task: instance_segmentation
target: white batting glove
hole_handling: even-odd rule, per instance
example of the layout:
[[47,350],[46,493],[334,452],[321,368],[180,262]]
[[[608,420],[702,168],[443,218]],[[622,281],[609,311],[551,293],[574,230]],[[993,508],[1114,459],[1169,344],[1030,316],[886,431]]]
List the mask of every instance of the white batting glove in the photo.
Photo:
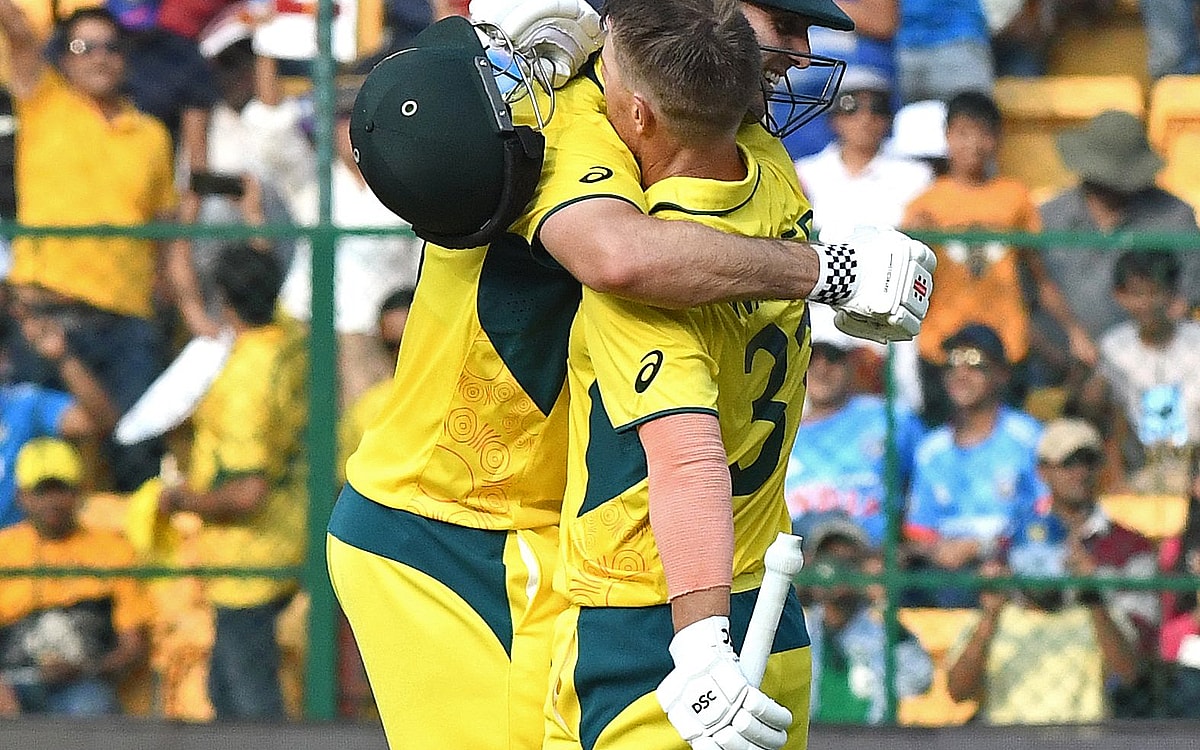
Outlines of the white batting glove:
[[472,19],[476,22],[490,23],[500,28],[512,41],[517,51],[522,53],[539,67],[539,77],[558,88],[564,85],[602,45],[604,36],[599,15],[585,0],[471,0],[469,8]]
[[790,711],[777,703],[747,682],[732,647],[728,617],[713,616],[689,625],[676,633],[669,647],[675,667],[657,688],[656,695],[670,722],[693,750],[780,750],[786,741],[792,718]]
[[861,226],[853,230],[842,241],[812,244],[820,257],[820,277],[808,300],[830,304],[835,310],[835,324],[843,333],[881,343],[910,340],[916,336],[927,313],[933,286],[933,273],[936,267],[936,256],[928,246],[896,230]]

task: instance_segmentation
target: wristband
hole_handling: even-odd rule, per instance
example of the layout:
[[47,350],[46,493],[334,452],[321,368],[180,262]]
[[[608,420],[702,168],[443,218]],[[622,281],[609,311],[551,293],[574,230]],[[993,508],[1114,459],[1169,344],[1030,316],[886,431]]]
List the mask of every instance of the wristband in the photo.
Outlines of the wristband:
[[858,263],[854,249],[847,245],[825,245],[818,243],[809,244],[817,254],[819,267],[818,278],[807,299],[814,302],[835,305],[846,302],[856,289],[858,281]]

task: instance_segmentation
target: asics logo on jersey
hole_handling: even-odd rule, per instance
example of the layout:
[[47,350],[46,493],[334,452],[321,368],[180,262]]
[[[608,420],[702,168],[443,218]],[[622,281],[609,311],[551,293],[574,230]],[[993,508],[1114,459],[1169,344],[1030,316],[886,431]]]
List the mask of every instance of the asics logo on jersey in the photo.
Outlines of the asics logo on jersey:
[[611,178],[614,174],[612,170],[606,167],[597,165],[590,167],[589,172],[579,179],[580,183],[590,184],[599,182]]
[[664,355],[662,351],[658,350],[653,350],[640,359],[644,364],[637,374],[634,385],[635,392],[639,394],[645,392],[658,373],[664,360]]

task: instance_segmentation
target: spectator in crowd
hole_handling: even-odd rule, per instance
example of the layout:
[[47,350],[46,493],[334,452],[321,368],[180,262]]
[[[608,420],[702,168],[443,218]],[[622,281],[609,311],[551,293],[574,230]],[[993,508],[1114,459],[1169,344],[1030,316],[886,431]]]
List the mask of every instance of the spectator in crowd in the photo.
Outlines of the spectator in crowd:
[[[230,15],[201,35],[200,48],[216,78],[220,99],[212,109],[207,138],[206,172],[192,174],[191,187],[199,201],[195,216],[184,217],[205,224],[239,224],[251,226],[291,223],[292,217],[279,188],[279,182],[286,179],[267,168],[261,155],[261,136],[253,113],[263,107],[255,99],[257,57],[252,51],[249,26],[240,16]],[[193,243],[192,255],[207,310],[213,316],[219,303],[213,290],[213,270],[223,242],[198,238]],[[253,241],[258,249],[273,253],[284,268],[291,262],[296,242],[289,238],[269,239],[257,238]],[[286,134],[296,150],[307,152],[310,146],[298,130]]]
[[989,30],[980,2],[976,0],[899,0],[899,21],[895,36],[897,71],[901,100],[906,103],[927,99],[947,100],[963,91],[991,92],[994,84],[994,73]]
[[[795,526],[806,524],[806,518],[833,511],[842,512],[863,530],[868,547],[878,550],[887,530],[888,488],[888,419],[886,403],[880,396],[855,393],[852,387],[853,370],[850,340],[814,334],[807,382],[806,401],[797,436],[790,455],[785,482],[785,497]],[[915,446],[924,431],[919,419],[899,404],[894,411],[897,498],[902,498],[911,470]],[[893,508],[900,512],[901,503]]]
[[[186,482],[165,487],[159,501],[160,512],[191,511],[203,519],[197,554],[202,564],[225,567],[298,565],[304,557],[307,502],[303,442],[307,411],[305,342],[292,329],[273,321],[282,272],[272,256],[242,244],[228,246],[219,257],[216,279],[224,303],[225,322],[235,331],[234,347],[223,369],[193,414],[194,437]],[[216,611],[215,637],[209,671],[209,696],[218,719],[282,718],[285,713],[278,673],[280,657],[274,623],[298,588],[295,579],[218,578],[207,581],[207,594]]]
[[[1037,302],[1071,333],[1071,352],[1079,359],[1094,365],[1095,345],[1072,315],[1064,298],[1033,250],[1013,248],[999,241],[974,242],[950,241],[943,244],[933,282],[940,292],[931,301],[929,312],[917,344],[922,362],[922,382],[926,389],[924,416],[933,425],[946,418],[950,405],[935,373],[944,362],[942,344],[949,335],[968,323],[982,323],[999,332],[1014,370],[1011,400],[1019,400],[1025,385],[1024,365],[1029,348],[1029,313],[1022,286],[1023,273],[1034,282]],[[995,160],[1001,133],[1001,114],[995,102],[985,93],[968,92],[957,95],[947,104],[946,135],[948,150],[948,171],[907,207],[902,225],[908,229],[1021,231],[1036,232],[1041,223],[1027,187],[1015,179],[994,176]]]
[[[1132,602],[1153,602],[1153,594],[1106,595],[1094,587],[1077,591],[1041,587],[1007,596],[995,590],[985,590],[981,596],[982,612],[978,623],[951,657],[948,688],[955,700],[980,699],[982,720],[996,724],[1095,723],[1110,716],[1114,708],[1106,686],[1132,686],[1143,671],[1146,656],[1139,652],[1139,636],[1148,635],[1147,611]],[[1099,432],[1085,422],[1060,419],[1048,425],[1038,447],[1039,467],[1050,488],[1049,513],[1022,514],[1016,524],[1008,555],[1009,569],[1017,575],[1050,578],[1066,575],[1101,578],[1112,574],[1152,575],[1156,564],[1153,548],[1145,538],[1108,520],[1095,504],[1095,489],[1102,456]],[[995,562],[984,571],[993,575],[1003,569]]]
[[1146,33],[1149,75],[1154,80],[1166,75],[1191,75],[1200,74],[1200,27],[1197,23],[1197,14],[1200,10],[1197,0],[1142,0],[1138,3]]
[[908,203],[925,190],[933,178],[931,169],[923,163],[890,155],[881,150],[892,122],[890,86],[885,78],[866,69],[854,68],[847,71],[829,119],[837,138],[819,153],[796,161],[797,174],[814,210],[813,226],[819,232],[846,233],[860,225],[894,228],[899,225]]
[[[1062,540],[1064,573],[1077,576],[1099,576],[1152,577],[1158,572],[1158,554],[1153,542],[1137,532],[1110,519],[1098,503],[1099,480],[1104,461],[1104,448],[1100,433],[1095,426],[1079,418],[1060,418],[1046,424],[1037,449],[1039,473],[1048,490],[1048,502],[1039,502],[1030,515],[1028,506],[1021,508],[1014,524],[1017,529],[1045,528],[1049,538]],[[1155,631],[1161,619],[1156,592],[1121,591],[1103,593],[1107,606],[1121,611],[1124,618],[1136,627],[1140,652],[1152,654]],[[1021,543],[1021,539],[1013,539],[1013,547]]]
[[[7,693],[22,713],[91,716],[120,713],[116,689],[120,679],[147,659],[151,604],[138,581],[120,577],[8,578],[0,588],[0,695]],[[101,570],[135,565],[135,551],[123,537],[111,532],[86,529],[79,524],[78,511],[85,477],[81,458],[67,442],[52,438],[35,438],[20,449],[14,469],[20,499],[28,519],[0,531],[0,567],[74,567]]]
[[[1162,660],[1169,665],[1171,682],[1167,697],[1167,714],[1175,717],[1200,718],[1200,592],[1190,591],[1171,597],[1171,608],[1166,611],[1160,635],[1159,647]],[[1172,551],[1174,572],[1200,579],[1200,506],[1196,499],[1200,493],[1195,493],[1189,508],[1189,518],[1183,533],[1176,541]]]
[[[879,560],[870,555],[868,541],[860,526],[835,512],[818,515],[803,531],[808,567],[822,583],[810,589],[812,604],[805,609],[812,645],[812,693],[810,712],[814,722],[845,724],[879,724],[884,718],[887,702],[884,686],[887,637],[878,602],[873,602],[863,589],[844,580],[845,576],[867,573],[869,567],[878,568]],[[901,629],[895,648],[895,692],[901,698],[919,695],[928,690],[932,682],[933,666],[930,656],[911,633]]]
[[[1170,251],[1130,251],[1118,257],[1112,275],[1113,297],[1131,319],[1110,329],[1101,340],[1099,377],[1103,386],[1084,389],[1092,394],[1107,391],[1115,402],[1115,417],[1126,424],[1114,434],[1128,438],[1116,454],[1120,463],[1119,476],[1128,479],[1131,490],[1149,494],[1188,495],[1191,475],[1191,455],[1200,445],[1200,322],[1182,319],[1185,305],[1180,285],[1182,269],[1179,257]],[[1104,407],[1088,406],[1090,412]]]
[[[358,445],[364,432],[387,403],[387,395],[392,385],[392,377],[386,376],[372,385],[352,404],[342,414],[339,429],[340,456],[338,463],[339,478],[344,482],[344,469],[346,461]],[[397,360],[404,330],[413,298],[412,289],[396,289],[386,297],[380,306],[377,322],[377,340],[393,365]]]
[[[12,0],[0,0],[0,25],[9,43],[12,69],[11,83],[21,127],[16,156],[19,221],[28,226],[109,224],[132,225],[174,218],[177,201],[172,177],[173,159],[169,135],[161,122],[139,112],[120,94],[125,68],[123,52],[124,32],[108,11],[98,7],[78,11],[62,23],[64,45],[56,60],[62,72],[45,63],[38,40]],[[154,241],[123,237],[20,237],[13,242],[13,265],[9,278],[20,300],[34,312],[56,317],[67,331],[72,351],[97,375],[120,413],[132,406],[160,371],[164,352],[160,337],[151,319],[157,268],[162,266],[183,319],[194,333],[215,332],[216,326],[204,313],[185,241],[170,242],[165,257],[159,260]],[[118,490],[131,490],[158,471],[159,444],[151,441],[127,447],[108,444],[108,457]],[[55,382],[48,364],[13,351],[16,378]]]
[[203,171],[206,150],[205,143],[209,113],[219,97],[212,73],[199,53],[195,41],[158,24],[159,0],[106,0],[105,5],[126,31],[126,68],[125,89],[139,110],[157,118],[166,125],[176,147],[190,171]]
[[[848,71],[866,71],[885,80],[889,93],[896,90],[896,75],[892,39],[895,33],[898,17],[897,0],[844,0],[838,4],[855,23],[855,30],[850,32],[814,27],[809,30],[810,49],[823,56],[844,60]],[[831,114],[824,113],[782,140],[794,160],[817,153],[834,140],[835,133],[831,125]],[[818,75],[806,75],[804,69],[791,69],[788,74],[791,84],[795,89],[816,95],[826,82]],[[845,81],[841,90],[846,91]]]
[[1038,77],[1047,73],[1050,42],[1056,25],[1055,21],[1059,11],[1055,1],[1047,2],[1040,0],[1015,0],[1011,2],[982,2],[992,38],[992,49],[996,76]]
[[[917,446],[908,511],[904,527],[914,567],[947,571],[976,570],[984,562],[994,559],[1016,511],[1031,506],[1046,493],[1037,475],[1035,453],[1040,426],[1031,416],[1002,404],[1009,368],[1000,336],[987,326],[972,323],[943,342],[947,357],[942,378],[954,410],[948,423],[930,433]],[[926,592],[911,603],[946,607],[971,606],[977,601],[973,593],[950,587]]]
[[15,523],[22,518],[21,505],[17,501],[12,469],[21,446],[36,437],[57,436],[74,440],[99,438],[108,435],[116,421],[116,411],[102,386],[84,363],[78,359],[68,347],[66,332],[54,319],[26,316],[17,304],[13,323],[19,323],[20,333],[9,333],[21,337],[41,356],[56,365],[59,377],[68,390],[61,392],[30,383],[0,385],[0,529]]
[[[1094,117],[1084,128],[1060,134],[1056,145],[1064,163],[1078,175],[1081,182],[1041,206],[1042,225],[1047,230],[1111,234],[1120,231],[1195,231],[1197,227],[1194,210],[1181,199],[1157,187],[1154,181],[1164,162],[1149,146],[1143,124],[1134,115],[1110,110]],[[1073,246],[1048,248],[1043,252],[1048,272],[1066,297],[1069,307],[1091,338],[1096,339],[1123,319],[1122,311],[1112,302],[1110,285],[1118,252],[1102,248]],[[1200,300],[1200,252],[1182,253],[1183,268],[1181,287],[1191,304]],[[1052,336],[1060,329],[1051,320],[1037,321]]]

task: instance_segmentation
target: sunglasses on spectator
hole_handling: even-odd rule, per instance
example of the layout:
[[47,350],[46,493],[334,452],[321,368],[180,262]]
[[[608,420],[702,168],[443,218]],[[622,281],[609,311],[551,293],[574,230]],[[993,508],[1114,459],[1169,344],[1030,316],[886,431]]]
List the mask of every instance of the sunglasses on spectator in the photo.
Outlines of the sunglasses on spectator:
[[1082,466],[1091,469],[1099,468],[1103,460],[1101,455],[1093,450],[1089,449],[1082,449],[1073,452],[1064,459],[1062,461],[1059,466],[1063,468],[1073,468]]
[[92,40],[80,38],[76,38],[69,41],[66,49],[73,55],[80,56],[102,51],[112,54],[119,54],[123,51],[120,43],[117,39],[99,40]]
[[891,117],[891,108],[886,99],[877,95],[858,93],[848,93],[839,96],[836,102],[836,111],[845,114],[852,114],[860,110],[865,109],[874,115]]
[[951,368],[962,366],[978,369],[985,369],[990,365],[990,361],[980,349],[970,348],[961,348],[950,351],[947,356],[947,365]]

